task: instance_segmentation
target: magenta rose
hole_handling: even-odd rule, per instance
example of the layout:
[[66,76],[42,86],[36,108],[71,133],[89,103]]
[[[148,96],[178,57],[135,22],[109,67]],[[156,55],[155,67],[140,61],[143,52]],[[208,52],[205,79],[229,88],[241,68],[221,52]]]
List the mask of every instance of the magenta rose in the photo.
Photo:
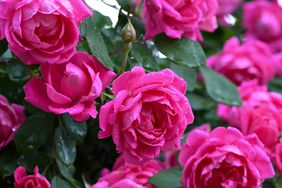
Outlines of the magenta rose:
[[140,165],[136,165],[125,163],[125,161],[124,156],[122,156],[116,160],[118,164],[114,164],[114,168],[112,172],[101,177],[96,184],[92,185],[92,188],[154,188],[153,184],[148,183],[149,178],[156,174],[162,170],[164,169],[162,163],[161,163],[156,160],[151,160],[144,163]]
[[113,92],[116,98],[101,107],[99,119],[101,131],[99,133],[99,138],[112,137],[118,151],[125,154],[127,161],[134,162],[139,162],[157,157],[161,151],[173,150],[180,147],[180,140],[187,125],[193,123],[194,117],[189,102],[185,95],[186,91],[186,82],[169,69],[166,69],[159,72],[153,72],[146,74],[142,67],[134,67],[132,71],[124,73],[113,82]]
[[23,112],[24,108],[22,106],[15,104],[9,104],[8,100],[4,97],[5,96],[0,95],[0,149],[4,147],[14,139],[15,132],[17,131],[21,124],[25,119],[25,116]]
[[24,64],[55,63],[63,63],[69,60],[69,58],[76,52],[76,45],[79,39],[79,31],[78,24],[86,17],[91,15],[91,12],[82,0],[5,0],[0,1],[0,13],[1,11],[0,20],[0,38],[3,31],[5,32],[5,36],[9,44],[9,47],[14,54],[22,60]]
[[96,58],[91,56],[84,52],[78,52],[73,56],[72,56],[68,63],[60,64],[42,64],[41,67],[42,78],[33,78],[23,87],[26,95],[25,100],[26,100],[35,106],[45,111],[57,114],[69,113],[76,121],[86,121],[90,116],[94,118],[97,116],[97,111],[95,105],[95,99],[101,95],[103,89],[107,87],[115,76],[115,73],[105,68]]
[[239,91],[241,96],[243,100],[243,105],[240,107],[233,107],[221,104],[218,107],[218,116],[222,118],[227,121],[230,126],[233,126],[238,128],[246,135],[253,133],[257,134],[257,135],[262,142],[268,149],[269,155],[273,152],[278,140],[280,133],[282,130],[282,95],[274,92],[268,92],[266,86],[259,86],[256,81],[252,81],[244,83],[239,87]]
[[229,128],[219,127],[210,132],[208,132],[201,130],[194,130],[189,134],[186,142],[183,146],[180,153],[179,160],[183,167],[183,172],[182,181],[185,188],[221,187],[226,188],[234,188],[238,187],[247,188],[260,188],[263,180],[272,177],[274,174],[274,170],[270,159],[264,151],[263,145],[259,140],[255,134],[252,134],[244,137],[241,132],[234,128]]
[[277,2],[273,1],[253,1],[244,4],[243,9],[243,24],[246,29],[246,37],[259,39],[269,45],[273,52],[282,51],[282,7]]
[[172,38],[180,38],[184,36],[196,40],[201,40],[202,38],[200,30],[210,31],[208,32],[214,31],[217,27],[216,19],[217,5],[217,0],[196,0],[192,1],[174,0],[175,1],[167,0],[145,0],[142,14],[143,21],[145,25],[146,31],[145,38],[148,39],[152,38],[158,34],[163,33]]
[[39,173],[39,170],[37,166],[34,169],[34,174],[32,175],[27,175],[26,171],[24,167],[21,166],[17,168],[14,173],[14,180],[15,178],[14,188],[51,188],[50,184],[46,178]]
[[260,84],[265,84],[274,77],[275,73],[274,68],[275,64],[272,60],[272,54],[270,50],[267,45],[259,41],[255,40],[248,40],[241,44],[238,38],[234,37],[226,42],[222,51],[217,54],[212,56],[207,59],[207,65],[216,71],[224,75],[237,85],[240,85],[242,82],[257,79]]

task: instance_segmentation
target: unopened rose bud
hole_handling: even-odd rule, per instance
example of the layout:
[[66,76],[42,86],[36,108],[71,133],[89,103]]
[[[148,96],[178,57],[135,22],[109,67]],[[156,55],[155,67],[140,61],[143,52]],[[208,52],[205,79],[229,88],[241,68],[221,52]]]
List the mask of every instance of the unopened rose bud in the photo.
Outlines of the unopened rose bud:
[[130,21],[129,19],[128,22],[124,27],[121,32],[122,40],[123,38],[124,42],[129,43],[135,40],[136,36],[136,32],[133,26]]

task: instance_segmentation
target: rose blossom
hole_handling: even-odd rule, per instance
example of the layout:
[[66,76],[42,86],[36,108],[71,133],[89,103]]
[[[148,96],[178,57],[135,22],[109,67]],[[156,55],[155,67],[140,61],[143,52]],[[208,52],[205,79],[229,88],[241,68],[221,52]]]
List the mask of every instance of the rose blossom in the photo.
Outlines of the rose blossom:
[[5,96],[0,95],[0,149],[4,147],[14,139],[14,137],[15,133],[25,119],[25,116],[23,112],[24,108],[22,106],[15,104],[9,104],[8,100],[4,97]]
[[215,15],[217,10],[217,0],[199,0],[191,1],[173,0],[175,1],[167,0],[145,0],[142,14],[143,21],[145,25],[146,31],[145,38],[148,39],[152,38],[158,34],[163,33],[172,38],[180,38],[183,36],[196,40],[201,40],[202,36],[201,35],[200,30],[203,30],[211,32],[217,28],[216,17]]
[[272,177],[275,173],[270,160],[264,151],[263,146],[255,134],[252,134],[244,137],[241,132],[234,128],[230,128],[219,127],[210,132],[211,133],[201,130],[195,130],[190,133],[187,139],[186,144],[182,147],[179,158],[180,163],[183,165],[183,172],[182,181],[185,188],[221,187],[228,188],[242,187],[247,188],[261,188],[261,183],[264,179]]
[[14,54],[18,57],[26,64],[53,63],[63,63],[69,60],[69,59],[75,52],[77,43],[79,39],[79,31],[78,24],[86,17],[91,15],[91,12],[82,0],[5,0],[0,1],[0,13],[1,11],[0,20],[0,36],[4,34],[9,44],[9,47]]
[[193,123],[194,117],[189,102],[185,95],[186,91],[186,82],[175,74],[170,69],[166,69],[159,72],[153,72],[145,74],[143,67],[134,67],[131,72],[125,72],[113,82],[113,92],[116,98],[101,107],[99,119],[101,131],[99,133],[99,138],[104,138],[112,136],[114,142],[117,146],[117,151],[125,153],[127,161],[134,162],[141,162],[141,161],[154,158],[159,155],[160,151],[164,151],[176,149],[180,147],[180,140],[187,125]]
[[45,111],[57,114],[69,113],[75,121],[82,121],[87,120],[90,116],[94,118],[98,115],[95,106],[95,99],[99,97],[103,89],[107,87],[114,77],[115,73],[106,69],[96,58],[91,56],[84,52],[77,52],[69,61],[68,63],[62,64],[42,64],[41,67],[42,78],[33,78],[23,87],[26,94],[25,100],[26,100],[35,106]]
[[234,37],[226,42],[222,51],[217,54],[212,56],[207,59],[207,66],[211,67],[216,71],[224,75],[236,84],[239,85],[244,81],[248,81],[253,79],[257,79],[260,84],[264,84],[271,80],[275,74],[274,68],[275,64],[272,60],[272,54],[268,46],[261,42],[256,40],[248,40],[241,44],[238,38]]
[[270,155],[276,144],[277,144],[280,133],[282,130],[282,95],[274,92],[268,92],[266,86],[259,86],[256,81],[250,81],[242,84],[239,88],[240,94],[244,104],[240,107],[233,107],[221,104],[218,107],[218,116],[222,118],[227,121],[229,125],[234,126],[240,129],[245,135],[253,133],[256,133],[265,146],[269,149]]
[[282,50],[282,8],[277,2],[273,1],[253,1],[244,4],[243,9],[243,24],[246,29],[246,38],[255,38],[260,40],[264,42],[269,45],[273,52],[277,52]]
[[15,180],[14,187],[17,188],[25,188],[30,187],[35,188],[51,188],[50,184],[46,178],[40,174],[39,175],[39,171],[38,167],[35,167],[34,170],[34,174],[32,175],[27,175],[26,171],[24,167],[20,166],[15,170],[14,175]]
[[140,165],[135,165],[126,163],[123,155],[122,156],[118,158],[111,173],[107,174],[100,178],[96,184],[92,185],[92,188],[154,188],[154,186],[148,183],[149,178],[156,174],[160,171],[163,170],[163,166],[159,161],[155,160],[151,160],[144,163]]

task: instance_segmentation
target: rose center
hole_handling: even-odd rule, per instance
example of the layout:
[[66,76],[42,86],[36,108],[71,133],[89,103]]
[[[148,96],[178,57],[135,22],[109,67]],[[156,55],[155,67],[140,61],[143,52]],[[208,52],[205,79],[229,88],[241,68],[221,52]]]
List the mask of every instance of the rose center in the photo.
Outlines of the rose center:
[[87,77],[85,73],[80,68],[75,65],[71,63],[67,65],[66,70],[63,77],[61,81],[61,92],[73,99],[77,99],[83,95],[88,91],[89,85]]

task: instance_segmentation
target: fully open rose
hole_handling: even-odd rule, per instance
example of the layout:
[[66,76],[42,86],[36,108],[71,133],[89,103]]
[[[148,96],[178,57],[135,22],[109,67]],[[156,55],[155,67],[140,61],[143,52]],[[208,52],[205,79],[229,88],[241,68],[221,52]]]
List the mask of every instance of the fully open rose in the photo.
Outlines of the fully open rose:
[[272,177],[275,173],[270,160],[264,151],[263,146],[255,134],[243,136],[241,132],[234,128],[229,128],[219,127],[210,132],[211,133],[201,130],[195,130],[190,133],[187,139],[186,144],[182,147],[179,158],[180,163],[183,165],[183,175],[182,180],[185,188],[221,187],[226,188],[233,188],[237,187],[248,188],[261,188],[261,183],[264,179]]
[[158,34],[163,33],[172,38],[180,38],[183,36],[193,39],[202,39],[201,35],[200,30],[210,31],[214,31],[217,27],[216,17],[217,7],[217,0],[197,0],[193,1],[173,0],[145,0],[143,10],[143,21],[145,25],[146,31],[145,38],[151,38]]
[[4,96],[0,95],[0,149],[4,147],[14,139],[15,132],[17,131],[21,124],[25,119],[25,116],[23,112],[24,107],[16,104],[10,104],[6,98]]
[[272,61],[272,54],[270,50],[267,45],[257,40],[248,40],[240,44],[239,38],[233,37],[226,42],[222,51],[215,55],[208,58],[207,61],[207,65],[212,68],[216,71],[224,75],[239,86],[242,82],[257,79],[260,84],[265,84],[272,79],[275,74],[275,70],[274,68],[276,64]]
[[51,188],[51,186],[47,179],[39,173],[39,171],[38,167],[35,167],[34,170],[34,174],[32,175],[27,175],[26,171],[24,167],[20,166],[15,170],[14,175],[15,180],[14,187],[17,188]]
[[50,63],[62,63],[68,61],[71,56],[75,53],[77,43],[79,39],[79,31],[78,24],[86,17],[91,15],[91,12],[82,0],[5,0],[0,1],[0,36],[5,35],[11,50],[17,57],[21,59],[23,63],[29,64]]
[[26,95],[26,100],[35,106],[45,111],[59,114],[68,113],[77,121],[84,121],[90,117],[96,118],[98,112],[96,110],[95,103],[95,99],[100,96],[103,89],[108,86],[114,77],[115,73],[105,68],[96,58],[91,56],[84,52],[77,52],[69,61],[68,63],[62,64],[52,64],[54,65],[42,64],[41,66],[42,78],[32,78],[24,87]]
[[99,134],[99,138],[103,138],[112,136],[114,142],[117,146],[117,150],[124,153],[127,160],[133,162],[140,162],[140,161],[154,158],[158,156],[161,150],[171,150],[180,147],[180,140],[187,125],[192,123],[194,118],[189,102],[185,96],[186,90],[186,84],[184,80],[168,69],[158,72],[145,73],[143,67],[134,67],[132,71],[123,73],[120,77],[115,80],[113,84],[113,92],[116,98],[101,107],[100,115],[99,117],[101,130]]

